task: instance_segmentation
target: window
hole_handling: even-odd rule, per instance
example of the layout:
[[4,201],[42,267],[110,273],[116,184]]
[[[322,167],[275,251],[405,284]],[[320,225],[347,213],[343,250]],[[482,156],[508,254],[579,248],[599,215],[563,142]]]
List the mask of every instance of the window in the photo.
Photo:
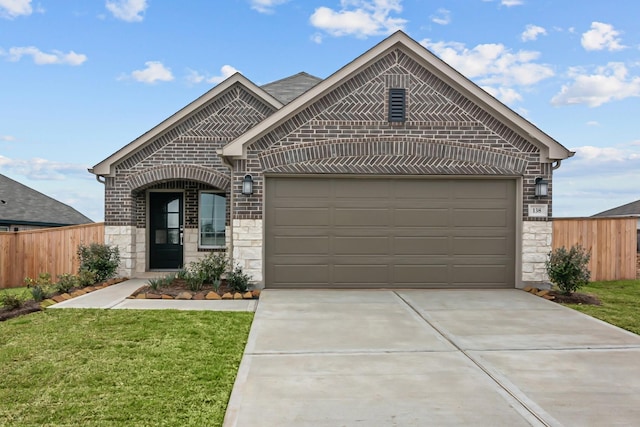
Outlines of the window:
[[406,119],[406,93],[405,89],[397,88],[389,89],[389,122],[404,122]]
[[0,232],[7,232],[9,231],[9,227],[7,226],[0,226]]
[[201,192],[199,198],[199,247],[212,248],[225,247],[226,204],[226,200],[223,194],[206,192]]

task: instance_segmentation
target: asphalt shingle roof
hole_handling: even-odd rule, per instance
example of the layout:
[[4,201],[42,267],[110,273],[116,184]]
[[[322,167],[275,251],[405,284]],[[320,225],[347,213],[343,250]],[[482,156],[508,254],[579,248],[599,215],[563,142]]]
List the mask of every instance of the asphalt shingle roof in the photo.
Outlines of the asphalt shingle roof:
[[93,221],[73,208],[31,188],[0,174],[0,222],[9,223],[32,223],[44,225],[70,225],[92,223]]
[[287,104],[319,83],[323,80],[304,72],[299,73],[264,85],[260,87],[283,104]]
[[640,200],[638,200],[633,202],[614,208],[593,215],[593,217],[601,217],[624,216],[640,216]]

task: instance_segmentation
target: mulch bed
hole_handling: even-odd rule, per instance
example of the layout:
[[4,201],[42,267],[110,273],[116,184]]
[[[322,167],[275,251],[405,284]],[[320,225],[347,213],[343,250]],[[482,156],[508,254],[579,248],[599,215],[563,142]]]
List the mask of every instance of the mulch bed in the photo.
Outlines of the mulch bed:
[[602,302],[594,295],[575,292],[570,295],[566,295],[558,291],[552,290],[547,294],[555,297],[552,301],[565,304],[589,305],[593,305],[600,306]]
[[[186,299],[179,297],[189,293],[192,299],[205,299],[211,292],[216,293],[221,297],[226,294],[236,295],[227,285],[225,280],[223,279],[217,292],[211,284],[204,284],[199,291],[191,291],[184,280],[176,279],[169,285],[162,286],[155,290],[148,285],[143,286],[134,292],[129,298],[164,299]],[[253,291],[251,297],[246,296],[242,299],[259,299],[259,291]]]

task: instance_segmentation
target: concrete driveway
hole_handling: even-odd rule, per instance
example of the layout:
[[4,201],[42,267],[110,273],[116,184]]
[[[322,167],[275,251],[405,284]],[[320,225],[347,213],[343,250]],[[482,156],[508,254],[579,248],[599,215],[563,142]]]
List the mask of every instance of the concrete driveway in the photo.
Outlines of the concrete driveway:
[[557,426],[617,426],[637,425],[640,421],[640,337],[569,309],[518,290],[416,290],[398,291],[266,290],[262,294],[225,418],[225,426]]

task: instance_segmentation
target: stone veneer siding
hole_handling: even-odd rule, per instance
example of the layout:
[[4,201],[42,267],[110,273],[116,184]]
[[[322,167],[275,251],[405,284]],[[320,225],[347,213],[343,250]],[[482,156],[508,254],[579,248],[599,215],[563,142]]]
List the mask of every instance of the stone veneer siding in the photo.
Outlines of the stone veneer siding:
[[533,285],[548,284],[548,277],[546,273],[545,264],[549,253],[552,249],[552,235],[553,231],[552,222],[530,221],[524,221],[522,228],[522,286]]
[[263,221],[258,219],[234,219],[233,224],[233,259],[235,266],[241,266],[243,271],[251,276],[252,283],[263,284]]
[[136,240],[135,228],[131,226],[113,226],[105,225],[105,244],[118,247],[120,254],[120,265],[117,274],[124,277],[133,277],[136,270],[135,262]]

